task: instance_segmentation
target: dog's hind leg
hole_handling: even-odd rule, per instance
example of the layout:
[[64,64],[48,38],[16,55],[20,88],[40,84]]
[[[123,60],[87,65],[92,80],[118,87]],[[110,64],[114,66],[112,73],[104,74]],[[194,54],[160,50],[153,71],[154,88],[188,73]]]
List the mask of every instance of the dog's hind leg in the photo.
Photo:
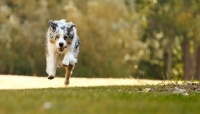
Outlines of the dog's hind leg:
[[69,80],[72,74],[72,72],[74,68],[75,65],[68,64],[70,65],[67,67],[65,67],[66,71],[65,77],[65,81],[64,84],[67,85],[70,83]]

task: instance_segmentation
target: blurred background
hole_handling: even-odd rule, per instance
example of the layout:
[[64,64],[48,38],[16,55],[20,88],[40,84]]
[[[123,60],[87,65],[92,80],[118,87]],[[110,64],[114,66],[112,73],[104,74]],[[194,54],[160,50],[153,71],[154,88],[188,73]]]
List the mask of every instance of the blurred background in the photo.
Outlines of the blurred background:
[[[45,71],[46,65],[45,51],[46,33],[49,26],[48,21],[52,19],[53,20],[65,19],[76,24],[79,37],[81,41],[80,51],[77,64],[72,77],[103,77],[126,78],[132,77],[135,78],[162,79],[184,79],[188,80],[195,79],[200,79],[200,0],[0,0],[0,74],[30,75],[37,76],[47,76]],[[59,68],[57,72],[57,76],[64,76],[65,68]]]

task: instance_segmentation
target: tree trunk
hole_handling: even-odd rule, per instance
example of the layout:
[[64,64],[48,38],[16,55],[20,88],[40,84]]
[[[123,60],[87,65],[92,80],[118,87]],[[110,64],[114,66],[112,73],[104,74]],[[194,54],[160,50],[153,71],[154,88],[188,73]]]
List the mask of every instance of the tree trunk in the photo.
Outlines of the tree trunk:
[[194,33],[194,64],[195,70],[194,75],[195,73],[195,79],[200,80],[200,43],[197,36],[196,35],[195,30]]
[[192,56],[191,58],[190,48],[189,39],[185,36],[187,35],[184,35],[183,48],[183,55],[184,69],[183,67],[184,73],[184,80],[191,80],[193,78],[194,74],[194,64]]
[[195,61],[196,59],[196,73],[195,78],[198,80],[200,80],[200,45],[198,44],[197,44],[196,57]]
[[167,54],[168,52],[167,59],[167,78],[168,80],[171,79],[171,75],[172,65],[172,51],[173,47],[172,49],[173,45],[173,39],[174,38],[170,37],[168,43],[168,47]]

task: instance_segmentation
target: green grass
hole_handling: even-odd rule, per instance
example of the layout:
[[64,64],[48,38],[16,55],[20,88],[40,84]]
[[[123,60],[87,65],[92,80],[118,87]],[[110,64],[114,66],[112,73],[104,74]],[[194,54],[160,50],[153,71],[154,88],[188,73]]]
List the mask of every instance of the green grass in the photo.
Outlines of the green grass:
[[[148,92],[142,92],[141,90],[147,87],[155,87],[153,86],[113,86],[109,87],[86,87],[64,88],[56,88],[42,89],[20,90],[0,90],[0,114],[61,114],[136,114],[134,113],[143,114],[198,114],[200,111],[200,94],[197,92],[190,92],[188,96],[186,96],[179,94],[175,94],[168,92],[162,92],[158,91]],[[45,108],[44,105],[47,101],[51,104],[50,108]]]

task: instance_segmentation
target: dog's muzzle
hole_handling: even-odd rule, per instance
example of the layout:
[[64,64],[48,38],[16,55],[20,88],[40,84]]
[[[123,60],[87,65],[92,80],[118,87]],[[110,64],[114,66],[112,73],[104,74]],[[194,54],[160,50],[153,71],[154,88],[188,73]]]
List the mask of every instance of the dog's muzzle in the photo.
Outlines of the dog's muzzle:
[[68,47],[63,45],[65,44],[61,42],[60,41],[58,50],[61,52],[66,48]]

